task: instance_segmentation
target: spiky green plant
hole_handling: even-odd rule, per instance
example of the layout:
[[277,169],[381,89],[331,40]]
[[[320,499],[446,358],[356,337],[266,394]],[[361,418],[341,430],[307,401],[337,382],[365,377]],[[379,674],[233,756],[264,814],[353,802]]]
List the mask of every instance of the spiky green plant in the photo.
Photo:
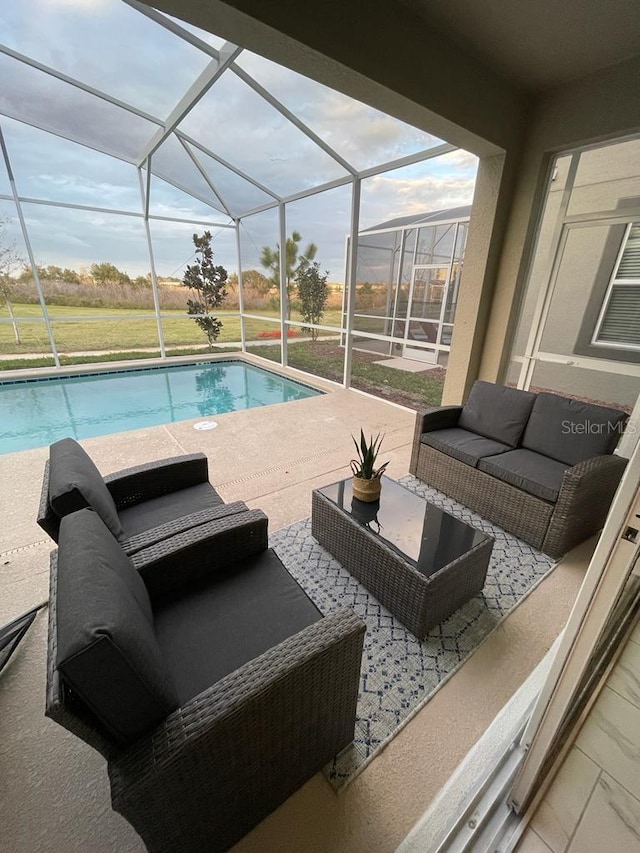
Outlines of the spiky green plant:
[[378,468],[374,467],[380,448],[384,436],[378,434],[374,440],[372,435],[367,443],[363,430],[361,429],[360,443],[352,435],[352,439],[356,448],[358,459],[351,459],[350,466],[354,476],[359,478],[368,480],[381,477],[389,463],[388,461]]

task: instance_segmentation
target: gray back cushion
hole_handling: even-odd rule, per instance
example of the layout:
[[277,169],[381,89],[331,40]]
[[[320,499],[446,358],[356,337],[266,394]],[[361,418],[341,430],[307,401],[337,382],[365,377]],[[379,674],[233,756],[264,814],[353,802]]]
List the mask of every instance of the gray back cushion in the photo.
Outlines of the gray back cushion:
[[617,444],[628,416],[623,412],[615,409],[582,402],[542,391],[537,397],[523,440],[523,447],[572,466],[593,457],[612,453]]
[[510,446],[517,447],[523,434],[536,397],[533,393],[519,390],[479,380],[474,383],[467,402],[462,409],[457,426]]
[[150,601],[142,579],[100,518],[93,510],[86,509],[62,518],[60,529],[56,610],[57,622],[57,642],[56,665],[61,676],[89,708],[111,736],[121,742],[131,741],[153,728],[179,705],[175,684],[165,666],[155,635]]
[[50,468],[49,499],[53,510],[60,518],[83,508],[90,507],[95,510],[115,537],[120,539],[124,535],[114,501],[98,469],[83,448],[73,438],[66,438],[50,445]]

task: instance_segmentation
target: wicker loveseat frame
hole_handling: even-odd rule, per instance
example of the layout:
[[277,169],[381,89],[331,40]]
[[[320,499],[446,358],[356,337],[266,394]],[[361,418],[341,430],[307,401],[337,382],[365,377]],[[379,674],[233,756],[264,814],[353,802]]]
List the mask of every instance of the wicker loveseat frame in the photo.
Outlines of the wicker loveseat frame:
[[[130,744],[116,743],[99,725],[89,709],[72,690],[56,667],[59,611],[58,551],[51,556],[46,714],[101,753],[107,759],[113,807],[133,825],[151,853],[184,853],[227,850],[299,787],[353,739],[364,630],[364,624],[346,607],[315,622],[222,678],[168,715],[159,725]],[[229,563],[241,561],[267,548],[267,519],[259,510],[195,527],[140,551],[131,558],[153,598],[184,573],[186,582],[204,573],[212,575]]]
[[594,456],[567,468],[556,503],[544,500],[428,445],[422,440],[425,433],[453,428],[457,425],[462,406],[430,408],[417,414],[412,447],[410,470],[415,476],[463,504],[551,557],[558,558],[602,528],[610,505],[627,463],[626,459],[610,454]]

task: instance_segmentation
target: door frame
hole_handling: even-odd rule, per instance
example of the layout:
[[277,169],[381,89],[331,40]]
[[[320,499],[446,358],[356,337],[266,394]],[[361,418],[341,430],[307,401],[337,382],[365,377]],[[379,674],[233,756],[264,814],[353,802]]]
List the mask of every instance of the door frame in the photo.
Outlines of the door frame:
[[[402,353],[404,358],[430,363],[437,364],[441,347],[442,331],[453,263],[453,257],[448,263],[413,264],[407,309],[405,319],[404,340]],[[433,350],[419,346],[409,338],[410,324],[426,318],[413,318],[411,312],[414,294],[416,274],[426,270],[433,270],[436,269],[446,269],[447,273],[444,281],[443,296],[438,319],[425,320],[437,326],[436,341],[432,344]],[[454,236],[454,249],[455,247],[455,234]]]

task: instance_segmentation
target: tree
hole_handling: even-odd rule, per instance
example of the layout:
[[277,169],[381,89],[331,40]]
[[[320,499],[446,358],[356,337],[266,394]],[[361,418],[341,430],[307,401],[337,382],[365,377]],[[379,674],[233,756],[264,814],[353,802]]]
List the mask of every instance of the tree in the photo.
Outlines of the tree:
[[[328,271],[321,275],[319,262],[313,262],[300,266],[296,273],[296,283],[302,318],[304,322],[311,324],[319,324],[323,316],[329,293],[327,283]],[[312,340],[316,341],[318,333],[317,329],[310,328]]]
[[211,350],[217,338],[223,325],[221,320],[211,315],[211,311],[220,307],[227,295],[226,286],[228,277],[227,270],[222,266],[213,264],[213,251],[211,247],[212,235],[208,230],[200,236],[194,233],[192,237],[195,248],[196,262],[186,267],[183,279],[183,285],[193,291],[195,298],[187,300],[188,315],[197,315],[192,318],[206,335]]
[[24,266],[24,260],[19,254],[16,248],[15,242],[10,239],[7,232],[10,220],[5,217],[0,217],[0,296],[6,304],[13,329],[16,343],[21,344],[20,333],[18,323],[14,313],[11,299],[13,286],[12,274],[17,267]]
[[38,274],[40,279],[75,284],[80,284],[80,277],[76,271],[67,268],[63,268],[53,265],[49,265],[45,267],[38,267]]
[[[313,261],[317,252],[317,246],[313,243],[309,243],[304,252],[300,255],[300,244],[302,237],[299,232],[293,231],[291,235],[286,241],[286,278],[287,300],[287,312],[289,320],[291,315],[291,304],[294,288],[294,279],[299,270]],[[263,267],[271,272],[270,279],[274,286],[280,286],[280,247],[278,243],[274,249],[263,245],[260,261]]]
[[131,279],[128,274],[120,270],[113,264],[109,262],[102,262],[100,263],[95,263],[91,265],[91,276],[96,284],[131,284]]
[[[253,290],[262,295],[268,294],[273,285],[272,280],[257,270],[253,269],[243,271],[242,277],[243,283],[243,288]],[[231,292],[237,292],[238,286],[238,277],[237,273],[231,273],[228,278],[228,286]]]
[[131,283],[136,287],[152,287],[152,282],[151,273],[149,273],[145,276],[137,276]]

